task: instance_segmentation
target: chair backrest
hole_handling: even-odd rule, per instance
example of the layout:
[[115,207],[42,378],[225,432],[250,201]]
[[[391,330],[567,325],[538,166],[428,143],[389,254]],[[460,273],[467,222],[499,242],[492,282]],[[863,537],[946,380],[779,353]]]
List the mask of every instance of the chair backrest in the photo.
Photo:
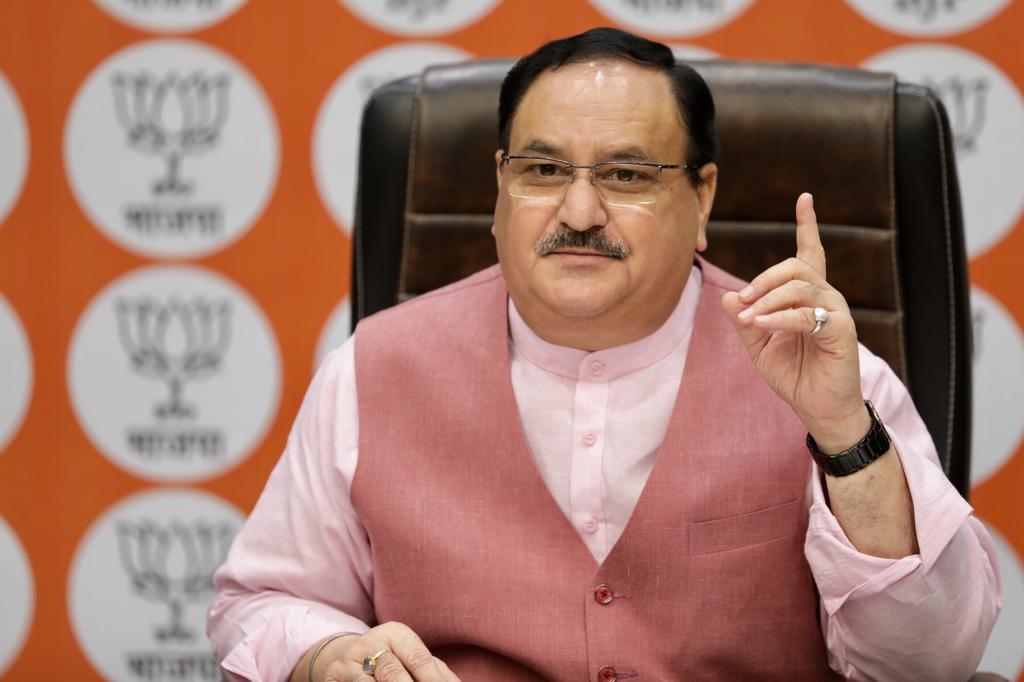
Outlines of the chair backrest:
[[[795,253],[793,206],[800,191],[812,191],[828,258],[828,279],[848,298],[862,341],[890,364],[907,384],[938,449],[946,473],[965,497],[968,491],[970,428],[970,319],[960,200],[948,121],[940,101],[926,88],[897,82],[892,75],[836,67],[720,60],[692,63],[708,83],[715,98],[720,141],[719,186],[709,228],[708,260],[745,279]],[[362,317],[453,281],[497,261],[490,230],[496,194],[494,156],[497,145],[497,102],[500,85],[511,61],[483,60],[426,69],[422,74],[391,83],[374,92],[363,114],[353,261],[353,326]]]

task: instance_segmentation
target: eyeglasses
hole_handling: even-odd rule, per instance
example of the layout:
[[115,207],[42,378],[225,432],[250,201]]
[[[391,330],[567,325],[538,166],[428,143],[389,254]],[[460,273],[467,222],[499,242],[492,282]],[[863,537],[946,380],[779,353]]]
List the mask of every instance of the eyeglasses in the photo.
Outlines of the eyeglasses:
[[602,199],[610,203],[633,204],[653,203],[671,179],[662,174],[666,170],[683,170],[697,167],[691,164],[664,164],[641,162],[605,162],[589,165],[577,165],[563,160],[539,156],[517,156],[504,153],[502,157],[502,168],[508,177],[508,186],[511,194],[534,198],[557,198],[563,195],[575,179],[577,170],[590,170],[590,181]]

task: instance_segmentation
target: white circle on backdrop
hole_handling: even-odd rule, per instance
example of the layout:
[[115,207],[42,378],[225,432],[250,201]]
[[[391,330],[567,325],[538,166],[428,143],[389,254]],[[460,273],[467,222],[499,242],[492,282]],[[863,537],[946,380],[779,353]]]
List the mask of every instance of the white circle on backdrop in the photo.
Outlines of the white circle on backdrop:
[[734,20],[751,6],[755,0],[590,0],[591,4],[613,21],[633,30],[663,37],[682,36],[692,36],[713,31]]
[[1011,0],[845,0],[848,4],[868,20],[889,31],[911,36],[945,36],[966,31],[988,20],[1009,4]]
[[314,361],[314,368],[318,368],[327,354],[342,344],[351,334],[351,307],[350,298],[347,294],[335,307],[330,314],[319,336]]
[[696,61],[720,58],[720,54],[714,51],[699,46],[684,44],[669,44],[668,46],[672,51],[675,58],[680,61]]
[[33,389],[33,360],[29,341],[19,318],[4,296],[0,293],[0,378],[0,454],[4,450],[19,428],[29,405]]
[[999,567],[1002,585],[1003,607],[988,641],[985,651],[977,670],[1003,675],[1010,680],[1016,680],[1024,671],[1024,638],[1021,625],[1024,621],[1024,567],[1018,554],[1005,538],[987,523],[986,528],[992,538]]
[[28,130],[23,109],[15,91],[2,72],[0,72],[0,151],[0,217],[0,224],[4,221],[17,200],[23,186],[28,166],[29,156],[29,143]]
[[340,0],[345,7],[363,21],[383,31],[404,36],[424,36],[450,33],[474,23],[490,12],[502,0]]
[[387,47],[369,54],[354,64],[335,81],[319,109],[313,134],[311,154],[314,176],[319,193],[335,223],[351,236],[353,226],[360,126],[364,106],[373,90],[390,81],[406,76],[420,73],[426,66],[463,61],[471,58],[471,54],[452,46],[433,43],[405,43]]
[[145,31],[166,32],[192,31],[207,27],[225,18],[240,8],[247,0],[93,0],[96,4],[113,17],[131,26]]
[[3,612],[0,618],[0,678],[6,672],[21,650],[33,619],[35,596],[32,570],[25,551],[14,532],[4,519],[0,516],[0,603]]
[[240,287],[215,272],[195,267],[148,266],[120,277],[95,296],[75,326],[68,357],[68,389],[77,419],[96,448],[116,465],[140,477],[159,482],[199,481],[220,474],[239,463],[259,444],[276,415],[281,389],[281,359],[272,327],[256,302]]
[[942,100],[950,118],[963,203],[966,245],[970,257],[976,257],[1001,240],[1016,224],[1024,207],[1024,173],[1019,169],[1024,155],[1024,102],[1019,90],[999,68],[976,53],[951,45],[915,44],[890,49],[869,59],[861,66],[874,70],[895,72],[901,80],[929,85]]
[[64,132],[64,158],[67,177],[78,202],[94,226],[119,245],[141,255],[158,258],[189,258],[205,255],[226,247],[246,233],[261,215],[273,192],[279,168],[279,134],[270,103],[260,86],[239,62],[214,47],[186,40],[155,40],[139,43],[115,53],[92,71],[74,98]]
[[91,526],[77,547],[68,577],[68,605],[71,624],[79,645],[94,668],[108,680],[220,680],[220,672],[205,634],[206,612],[214,596],[212,576],[225,558],[231,542],[243,523],[243,515],[227,501],[203,491],[179,489],[154,489],[131,496],[109,508]]
[[995,473],[1014,455],[1024,441],[1024,345],[1024,335],[1011,314],[993,297],[977,286],[971,286],[972,323],[974,336],[971,480],[973,485],[978,485]]

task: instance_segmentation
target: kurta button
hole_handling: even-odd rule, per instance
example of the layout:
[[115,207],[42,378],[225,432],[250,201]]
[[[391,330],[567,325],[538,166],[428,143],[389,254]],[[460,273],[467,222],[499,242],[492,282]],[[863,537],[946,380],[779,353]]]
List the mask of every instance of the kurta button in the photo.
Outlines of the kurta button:
[[591,446],[595,444],[597,440],[597,436],[593,433],[587,432],[583,437],[583,443],[588,446]]
[[590,364],[589,369],[591,375],[596,377],[600,376],[604,372],[605,366],[604,362],[599,361],[595,361]]
[[597,675],[598,682],[615,682],[617,679],[617,672],[614,667],[607,665],[600,668]]
[[[599,604],[606,605],[612,602],[614,597],[613,592],[609,586],[605,584],[601,584],[594,590],[594,598]],[[612,670],[613,676],[615,673],[614,669],[608,668]]]

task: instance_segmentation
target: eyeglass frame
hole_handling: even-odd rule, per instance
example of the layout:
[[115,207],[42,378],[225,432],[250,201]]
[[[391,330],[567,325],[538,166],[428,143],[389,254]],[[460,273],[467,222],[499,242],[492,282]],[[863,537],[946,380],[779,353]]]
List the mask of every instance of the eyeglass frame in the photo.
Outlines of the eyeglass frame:
[[592,164],[574,164],[565,160],[552,157],[527,155],[512,155],[503,150],[501,160],[501,166],[506,168],[511,160],[533,160],[553,162],[573,170],[567,187],[576,180],[576,171],[580,169],[588,169],[590,173],[590,184],[596,187],[596,170],[603,166],[625,165],[630,166],[640,166],[650,168],[657,168],[659,175],[665,169],[695,170],[701,167],[695,164],[667,164],[639,161],[609,161]]

